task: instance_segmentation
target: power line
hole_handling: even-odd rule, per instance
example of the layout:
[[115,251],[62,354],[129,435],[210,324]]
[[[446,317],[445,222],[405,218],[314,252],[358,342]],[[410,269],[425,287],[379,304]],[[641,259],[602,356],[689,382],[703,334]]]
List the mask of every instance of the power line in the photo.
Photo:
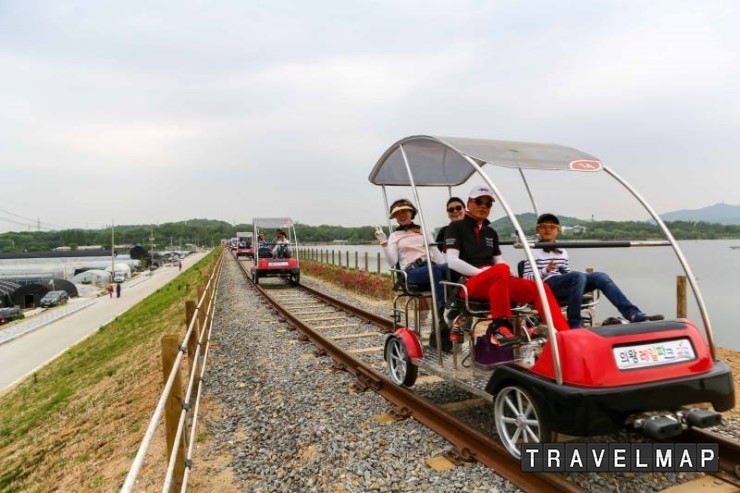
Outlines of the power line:
[[20,222],[12,219],[0,217],[0,220],[32,228],[37,227],[35,228],[41,229],[43,224],[43,229],[64,229],[63,227],[45,222],[38,219],[34,219],[9,211],[0,208],[0,212],[8,214],[25,220],[29,222]]

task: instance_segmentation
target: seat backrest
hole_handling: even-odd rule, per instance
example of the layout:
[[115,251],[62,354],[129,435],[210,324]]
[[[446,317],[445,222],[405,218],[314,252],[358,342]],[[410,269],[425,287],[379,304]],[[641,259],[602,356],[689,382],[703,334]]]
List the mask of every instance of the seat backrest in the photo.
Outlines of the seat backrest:
[[430,291],[430,286],[428,283],[422,284],[418,284],[408,283],[406,273],[400,269],[400,265],[396,262],[395,268],[390,270],[394,281],[393,287],[394,291],[401,292],[411,295],[416,295]]
[[270,247],[266,246],[260,246],[258,250],[258,256],[261,258],[272,258],[272,252]]
[[518,277],[523,278],[524,276],[524,270],[528,260],[522,260],[517,263],[517,273]]

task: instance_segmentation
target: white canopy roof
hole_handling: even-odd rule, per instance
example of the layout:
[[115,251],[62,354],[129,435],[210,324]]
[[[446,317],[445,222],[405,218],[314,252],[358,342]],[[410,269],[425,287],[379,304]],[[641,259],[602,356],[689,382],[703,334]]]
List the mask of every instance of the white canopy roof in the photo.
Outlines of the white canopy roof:
[[293,226],[293,222],[291,218],[253,218],[253,223],[254,227],[263,229],[270,228],[289,228]]
[[526,169],[540,169],[591,172],[603,170],[601,162],[594,156],[572,148],[553,144],[548,144],[418,135],[404,138],[392,145],[379,159],[368,178],[375,185],[407,186],[411,184],[403,157],[401,147],[405,153],[412,171],[414,183],[418,186],[455,186],[466,182],[475,170],[465,157],[472,159],[480,166],[487,163],[498,166]]

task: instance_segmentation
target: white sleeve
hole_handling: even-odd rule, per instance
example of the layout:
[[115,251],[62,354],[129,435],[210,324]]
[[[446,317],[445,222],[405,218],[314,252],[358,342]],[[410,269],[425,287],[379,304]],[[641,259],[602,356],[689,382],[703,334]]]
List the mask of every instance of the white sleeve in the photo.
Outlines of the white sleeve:
[[386,260],[388,264],[391,268],[396,268],[396,264],[398,263],[398,247],[397,243],[398,237],[395,232],[390,235],[388,239],[388,243],[385,247],[381,246],[383,250]]
[[448,268],[468,277],[473,277],[483,271],[477,268],[463,260],[459,259],[459,250],[448,248],[446,252],[447,258]]
[[431,234],[427,234],[427,240],[430,246],[430,253],[431,259],[434,263],[439,264],[444,263],[445,259],[444,255],[440,252],[436,242]]

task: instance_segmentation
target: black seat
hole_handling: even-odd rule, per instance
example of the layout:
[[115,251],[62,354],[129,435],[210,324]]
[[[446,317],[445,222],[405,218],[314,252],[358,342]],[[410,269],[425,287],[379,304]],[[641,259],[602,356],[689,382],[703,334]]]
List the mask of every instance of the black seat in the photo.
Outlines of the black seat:
[[394,280],[393,290],[409,296],[415,296],[428,295],[431,290],[431,285],[427,283],[420,284],[416,283],[409,283],[407,273],[399,268],[398,264],[396,264],[396,268],[390,269]]
[[421,317],[420,314],[421,307],[425,305],[427,299],[431,297],[431,287],[429,283],[421,284],[409,283],[407,273],[396,264],[395,268],[390,269],[393,281],[393,288],[395,295],[393,301],[393,313],[394,327],[404,326],[409,327],[409,320],[412,319],[418,336],[420,336]]
[[460,310],[471,314],[480,313],[488,313],[490,310],[490,305],[488,299],[473,299],[468,296],[467,288],[465,285],[467,278],[456,273],[456,281],[441,281],[446,288],[446,307],[455,310]]
[[263,245],[258,248],[258,256],[261,258],[272,258],[272,252],[270,247],[266,246]]

